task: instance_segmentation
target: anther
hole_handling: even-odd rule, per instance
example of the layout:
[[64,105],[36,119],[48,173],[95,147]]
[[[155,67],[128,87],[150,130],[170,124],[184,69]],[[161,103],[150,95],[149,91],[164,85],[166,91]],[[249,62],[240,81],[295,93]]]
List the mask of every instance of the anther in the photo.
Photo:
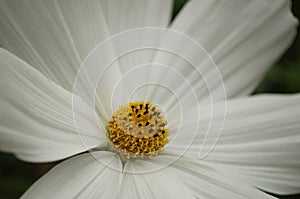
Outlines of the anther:
[[162,115],[160,110],[155,105],[148,103],[150,102],[132,102],[125,106],[120,107],[119,110],[112,114],[112,119],[108,122],[109,136],[110,140],[116,149],[120,150],[127,158],[151,158],[157,155],[164,147],[169,141],[168,138],[168,129],[164,126],[166,126],[167,122]]

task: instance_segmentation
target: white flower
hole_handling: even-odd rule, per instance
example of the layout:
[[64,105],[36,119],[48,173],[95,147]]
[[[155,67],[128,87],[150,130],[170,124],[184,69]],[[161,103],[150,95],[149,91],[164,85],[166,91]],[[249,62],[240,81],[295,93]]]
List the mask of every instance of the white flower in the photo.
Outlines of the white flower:
[[[48,162],[69,158],[56,166],[32,186],[22,197],[27,198],[273,198],[260,190],[277,194],[294,194],[300,191],[300,115],[300,95],[264,95],[247,97],[257,85],[267,70],[288,47],[296,34],[297,21],[290,12],[290,0],[199,0],[189,1],[173,22],[169,25],[172,8],[172,0],[76,0],[72,1],[62,0],[43,1],[39,0],[0,0],[0,7],[0,58],[0,105],[1,109],[0,122],[0,150],[13,153],[20,159],[31,162]],[[111,117],[109,96],[116,80],[120,78],[124,71],[116,71],[114,66],[100,89],[99,98],[102,106],[97,107],[101,125],[94,122],[93,107],[88,107],[84,101],[76,101],[82,108],[78,114],[80,121],[75,128],[72,105],[72,93],[76,75],[83,60],[94,47],[115,33],[137,27],[151,27],[170,28],[193,38],[206,49],[216,63],[223,79],[227,97],[226,108],[226,120],[218,143],[207,157],[199,159],[197,155],[203,140],[203,129],[207,129],[209,124],[211,109],[206,103],[209,97],[204,89],[202,81],[194,81],[193,71],[185,67],[177,67],[176,63],[166,55],[160,53],[160,61],[167,65],[172,66],[187,77],[197,92],[198,103],[189,103],[190,94],[183,100],[182,109],[191,112],[199,106],[201,117],[198,134],[193,143],[185,155],[167,167],[153,172],[135,174],[114,170],[138,171],[164,165],[187,146],[185,137],[189,138],[194,132],[188,130],[194,123],[195,118],[184,117],[181,122],[186,135],[178,138],[179,142],[175,145],[166,146],[165,150],[152,159],[121,160],[118,154],[107,148],[106,125],[101,123]],[[149,57],[138,51],[126,60],[120,61],[120,67],[126,66],[128,71],[132,63],[127,60],[136,59],[137,63],[149,63]],[[162,105],[168,104],[168,97],[159,95],[159,91],[150,88],[146,96]],[[171,136],[178,119],[175,113],[166,105]],[[218,107],[225,99],[218,96],[223,85],[215,84],[210,90],[210,94],[217,96],[219,102],[213,106]],[[199,64],[203,61],[193,48],[186,48]],[[210,68],[202,68],[203,76],[211,80],[215,79],[211,74]],[[165,79],[176,84],[177,79],[169,74],[159,74]],[[186,47],[182,40],[175,40],[173,45],[179,48]],[[100,163],[94,156],[99,157],[105,164]],[[89,149],[93,150],[89,153],[79,154]],[[222,120],[221,116],[215,115],[216,120]],[[188,88],[182,86],[180,92]],[[80,140],[77,132],[80,128]]]

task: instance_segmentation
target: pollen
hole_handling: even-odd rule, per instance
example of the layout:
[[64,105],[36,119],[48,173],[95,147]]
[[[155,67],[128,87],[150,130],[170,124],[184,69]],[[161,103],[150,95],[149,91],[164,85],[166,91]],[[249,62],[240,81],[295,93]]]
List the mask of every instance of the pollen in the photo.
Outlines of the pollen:
[[108,121],[109,138],[114,147],[122,153],[125,157],[130,158],[135,158],[148,159],[152,158],[157,155],[164,147],[169,141],[168,138],[168,129],[166,128],[167,122],[164,118],[161,110],[155,105],[149,102],[139,101],[141,102],[134,101],[136,102],[131,102],[126,105],[121,107],[112,115],[112,119]]

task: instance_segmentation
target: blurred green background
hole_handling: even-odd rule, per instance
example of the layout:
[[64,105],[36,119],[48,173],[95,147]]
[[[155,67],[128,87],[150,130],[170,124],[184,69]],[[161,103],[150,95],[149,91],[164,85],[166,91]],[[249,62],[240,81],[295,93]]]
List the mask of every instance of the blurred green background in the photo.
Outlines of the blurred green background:
[[[17,198],[35,181],[55,164],[31,164],[20,161],[10,154],[0,153],[1,164],[0,169],[0,199],[13,198]],[[300,92],[300,59],[299,55],[300,51],[300,33],[291,48],[277,64],[271,68],[265,78],[253,94],[264,93],[295,93]],[[293,0],[293,11],[297,18],[300,18],[300,0]],[[174,7],[174,15],[177,14],[186,1],[187,0],[176,0]],[[295,199],[300,198],[300,194],[296,196],[291,196],[279,197],[283,199]]]

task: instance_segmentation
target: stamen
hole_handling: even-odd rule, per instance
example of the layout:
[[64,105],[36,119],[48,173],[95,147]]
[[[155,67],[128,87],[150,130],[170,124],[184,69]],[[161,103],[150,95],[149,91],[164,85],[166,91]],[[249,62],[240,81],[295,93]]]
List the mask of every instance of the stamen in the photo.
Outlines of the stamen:
[[112,116],[112,119],[108,121],[109,136],[110,140],[116,149],[120,150],[127,158],[151,158],[157,155],[169,141],[168,138],[168,129],[166,128],[167,122],[162,115],[162,111],[158,109],[156,105],[141,101],[139,102],[131,102],[125,106],[120,107]]

